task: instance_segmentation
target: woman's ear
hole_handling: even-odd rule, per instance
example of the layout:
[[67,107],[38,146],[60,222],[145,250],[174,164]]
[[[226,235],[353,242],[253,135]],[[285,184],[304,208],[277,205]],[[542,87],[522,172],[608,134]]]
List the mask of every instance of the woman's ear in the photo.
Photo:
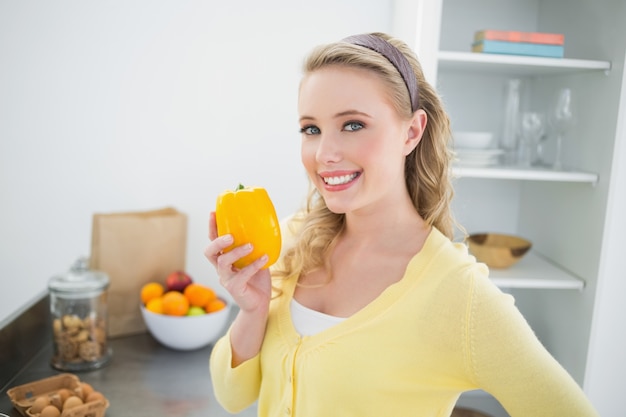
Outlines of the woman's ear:
[[408,127],[407,137],[405,143],[405,155],[409,154],[413,151],[420,141],[422,137],[426,127],[427,123],[427,116],[426,112],[422,109],[418,109],[414,114]]

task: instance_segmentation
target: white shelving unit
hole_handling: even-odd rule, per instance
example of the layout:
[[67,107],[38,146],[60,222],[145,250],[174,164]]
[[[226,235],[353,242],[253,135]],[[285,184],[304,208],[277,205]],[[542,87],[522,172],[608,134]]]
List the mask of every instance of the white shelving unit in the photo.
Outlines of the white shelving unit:
[[516,167],[495,166],[491,167],[475,167],[471,166],[455,165],[453,168],[453,175],[458,177],[512,180],[552,181],[559,182],[571,182],[588,183],[592,185],[596,184],[599,178],[598,174],[588,172],[574,171],[559,171],[548,169],[543,169]]
[[[452,175],[457,179],[457,212],[462,224],[482,232],[491,228],[522,235],[533,242],[533,249],[513,267],[501,270],[492,269],[490,275],[496,285],[510,291],[521,311],[540,337],[548,343],[550,351],[580,384],[597,408],[600,415],[623,415],[623,401],[620,390],[626,364],[622,359],[626,344],[624,333],[615,331],[626,311],[620,295],[624,293],[624,259],[621,238],[623,234],[624,178],[626,131],[626,96],[624,62],[626,55],[625,3],[606,0],[505,0],[499,2],[451,0],[394,0],[394,29],[399,37],[407,39],[418,55],[428,81],[439,89],[450,113],[455,130],[496,131],[500,123],[503,96],[508,78],[520,78],[524,86],[523,105],[525,109],[547,112],[560,88],[571,88],[581,122],[571,134],[564,157],[568,170],[557,170],[496,166],[484,167],[457,164],[452,167]],[[559,33],[566,35],[565,58],[551,58],[474,53],[469,51],[475,31],[489,28]],[[460,404],[483,411],[495,417],[508,417],[506,411],[489,395],[480,390],[461,395]]]
[[[612,63],[608,61],[577,59],[549,58],[526,56],[505,55],[449,51],[439,51],[437,57],[439,70],[482,73],[494,73],[521,76],[563,74],[590,71],[610,71]],[[464,177],[515,180],[523,180],[569,182],[579,182],[596,184],[598,180],[598,175],[594,173],[575,171],[558,171],[547,169],[512,167],[475,167],[458,165],[453,168],[455,176]]]
[[485,72],[525,76],[534,75],[564,74],[585,71],[610,71],[611,63],[607,61],[576,59],[504,55],[466,52],[438,51],[439,70],[448,70],[478,72]]
[[[447,51],[438,51],[438,70],[483,73],[505,74],[516,76],[551,75],[590,71],[603,71],[608,72],[611,68],[611,63],[607,61],[533,57]],[[586,286],[584,281],[538,253],[531,251],[515,265],[506,269],[491,269],[490,276],[494,283],[502,288],[581,290]],[[472,178],[579,183],[587,183],[595,186],[599,178],[598,174],[589,172],[556,170],[549,169],[500,166],[480,167],[457,165],[453,167],[453,176],[460,178]]]
[[564,270],[560,266],[556,265],[541,255],[531,250],[518,263],[511,267],[506,269],[490,269],[490,275],[491,279],[498,287],[511,289],[515,288],[536,289],[567,289],[582,290],[586,284],[583,280]]
[[[509,289],[541,289],[582,290],[585,285],[584,280],[570,273],[535,251],[529,251],[518,263],[507,269],[490,269],[490,276],[493,282],[499,287]],[[570,182],[596,184],[598,179],[598,174],[582,172],[554,171],[555,170],[511,167],[473,167],[453,166],[453,173],[456,177],[513,180]]]
[[[563,59],[484,54],[446,51],[439,51],[438,56],[439,70],[457,71],[484,72],[525,76],[534,75],[559,74],[584,71],[609,71],[612,63],[604,61]],[[492,269],[489,274],[493,282],[501,288],[514,289],[538,289],[583,290],[585,282],[532,250],[513,267],[505,269]],[[453,175],[459,178],[475,178],[513,180],[542,181],[588,183],[595,186],[598,180],[598,174],[578,171],[557,171],[549,169],[498,166],[492,167],[478,167],[455,165],[453,169]]]

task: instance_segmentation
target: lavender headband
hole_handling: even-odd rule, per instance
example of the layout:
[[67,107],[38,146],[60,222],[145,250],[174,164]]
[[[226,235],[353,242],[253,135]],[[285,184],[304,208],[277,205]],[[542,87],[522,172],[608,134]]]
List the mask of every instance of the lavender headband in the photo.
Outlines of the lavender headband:
[[372,50],[384,56],[397,70],[403,79],[408,91],[411,102],[411,109],[413,113],[419,108],[419,98],[417,80],[414,72],[406,57],[394,46],[382,38],[375,35],[367,34],[361,34],[348,37],[341,41],[364,47]]

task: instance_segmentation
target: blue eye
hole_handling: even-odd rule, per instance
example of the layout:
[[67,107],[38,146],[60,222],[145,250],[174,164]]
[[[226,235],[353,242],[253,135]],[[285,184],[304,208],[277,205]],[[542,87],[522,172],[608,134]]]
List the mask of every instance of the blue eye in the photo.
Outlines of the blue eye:
[[311,126],[305,126],[300,129],[300,133],[302,133],[308,135],[315,135],[320,134],[321,131],[320,130],[318,127],[310,125]]
[[362,123],[358,122],[349,122],[344,125],[344,130],[349,131],[356,131],[360,130],[364,128],[364,126]]

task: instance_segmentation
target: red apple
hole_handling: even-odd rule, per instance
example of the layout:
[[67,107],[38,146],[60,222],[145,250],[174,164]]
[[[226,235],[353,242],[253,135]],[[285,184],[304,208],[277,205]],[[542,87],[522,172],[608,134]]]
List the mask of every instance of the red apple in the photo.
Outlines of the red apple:
[[180,271],[175,271],[169,274],[166,278],[165,284],[168,291],[176,291],[183,292],[186,287],[193,282],[191,277],[185,272],[178,270]]

